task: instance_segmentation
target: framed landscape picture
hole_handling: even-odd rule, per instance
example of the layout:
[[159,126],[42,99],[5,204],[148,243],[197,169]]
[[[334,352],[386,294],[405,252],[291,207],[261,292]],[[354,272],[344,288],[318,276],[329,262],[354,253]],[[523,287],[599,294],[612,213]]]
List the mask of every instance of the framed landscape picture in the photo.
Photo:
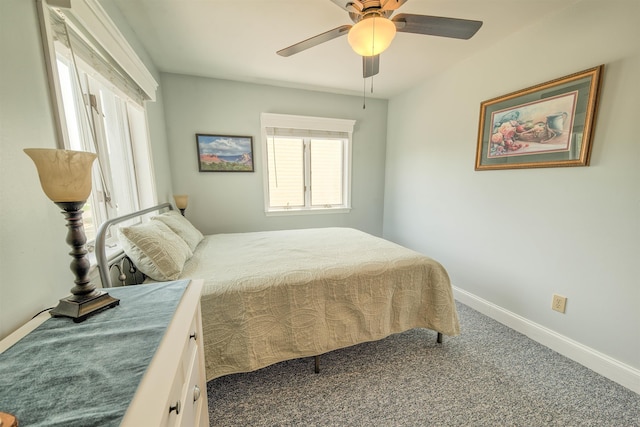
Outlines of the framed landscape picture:
[[604,65],[596,67],[483,102],[481,106],[475,170],[482,170],[572,166],[588,166],[590,158],[592,137],[594,131],[601,77]]
[[198,157],[199,172],[254,172],[253,151],[253,138],[250,136],[238,136],[207,134],[196,134],[196,138]]

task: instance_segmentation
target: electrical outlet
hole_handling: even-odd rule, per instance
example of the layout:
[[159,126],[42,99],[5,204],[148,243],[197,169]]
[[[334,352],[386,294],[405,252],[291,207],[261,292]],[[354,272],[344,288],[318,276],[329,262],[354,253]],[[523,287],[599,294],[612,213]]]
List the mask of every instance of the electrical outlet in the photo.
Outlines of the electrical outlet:
[[552,309],[561,313],[565,313],[565,310],[567,299],[566,297],[560,295],[554,294],[553,296],[552,305]]

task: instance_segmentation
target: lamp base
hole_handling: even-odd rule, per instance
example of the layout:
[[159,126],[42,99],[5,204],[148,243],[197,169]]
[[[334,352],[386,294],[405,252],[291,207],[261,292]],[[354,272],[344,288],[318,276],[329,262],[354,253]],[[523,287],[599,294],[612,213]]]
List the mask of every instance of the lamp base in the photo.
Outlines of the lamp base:
[[75,295],[71,295],[63,299],[59,300],[59,303],[50,313],[52,317],[68,317],[77,323],[84,321],[90,316],[99,312],[119,305],[120,300],[111,296],[107,293],[102,291],[97,291],[86,296],[80,297]]

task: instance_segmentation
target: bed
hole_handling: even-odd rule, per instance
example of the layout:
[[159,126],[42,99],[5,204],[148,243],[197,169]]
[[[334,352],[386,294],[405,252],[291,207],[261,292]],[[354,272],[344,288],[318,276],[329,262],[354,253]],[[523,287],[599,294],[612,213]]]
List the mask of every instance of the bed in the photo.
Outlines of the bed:
[[[123,263],[122,255],[107,258],[104,242],[110,225],[155,212],[151,220],[138,225],[122,227],[119,233],[125,256],[148,277],[145,281],[163,281],[190,278],[205,280],[201,301],[207,381],[228,374],[252,371],[284,360],[315,356],[318,370],[318,356],[333,350],[379,339],[417,327],[435,330],[440,342],[442,334],[453,336],[459,334],[459,323],[447,271],[436,261],[399,245],[351,228],[325,228],[222,234],[203,236],[167,203],[108,221],[100,228],[96,242],[96,253],[103,288],[112,286],[111,268]],[[178,253],[174,268],[159,272],[148,265],[149,246],[162,253],[160,259],[175,246]],[[136,239],[126,232],[142,230]]]

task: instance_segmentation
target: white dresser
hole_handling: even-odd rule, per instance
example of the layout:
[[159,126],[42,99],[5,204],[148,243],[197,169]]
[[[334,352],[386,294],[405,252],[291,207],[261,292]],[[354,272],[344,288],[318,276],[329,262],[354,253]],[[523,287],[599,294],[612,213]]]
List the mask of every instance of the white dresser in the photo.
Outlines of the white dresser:
[[204,358],[200,297],[202,290],[202,280],[191,282],[159,347],[122,421],[122,426],[138,427],[143,426],[159,426],[208,427],[209,423]]
[[[133,427],[146,426],[186,426],[190,427],[199,426],[205,427],[209,425],[204,359],[204,352],[202,344],[202,324],[200,308],[200,297],[203,285],[201,280],[194,280],[187,286],[159,344],[138,385],[132,400],[125,403],[126,410],[120,425]],[[0,342],[0,353],[17,343],[50,317],[47,313],[43,313]],[[135,300],[126,302],[121,295],[117,295],[121,300],[121,304],[135,305]],[[1,396],[0,402],[10,402],[11,396]],[[143,325],[139,332],[134,330],[134,334],[145,334]],[[93,390],[82,390],[81,393],[91,394]],[[0,411],[11,412],[5,408],[0,407]],[[96,363],[114,363],[97,360]],[[118,336],[109,338],[115,342]],[[126,291],[123,287],[121,291],[113,291],[113,293]],[[103,317],[108,320],[109,315]]]

